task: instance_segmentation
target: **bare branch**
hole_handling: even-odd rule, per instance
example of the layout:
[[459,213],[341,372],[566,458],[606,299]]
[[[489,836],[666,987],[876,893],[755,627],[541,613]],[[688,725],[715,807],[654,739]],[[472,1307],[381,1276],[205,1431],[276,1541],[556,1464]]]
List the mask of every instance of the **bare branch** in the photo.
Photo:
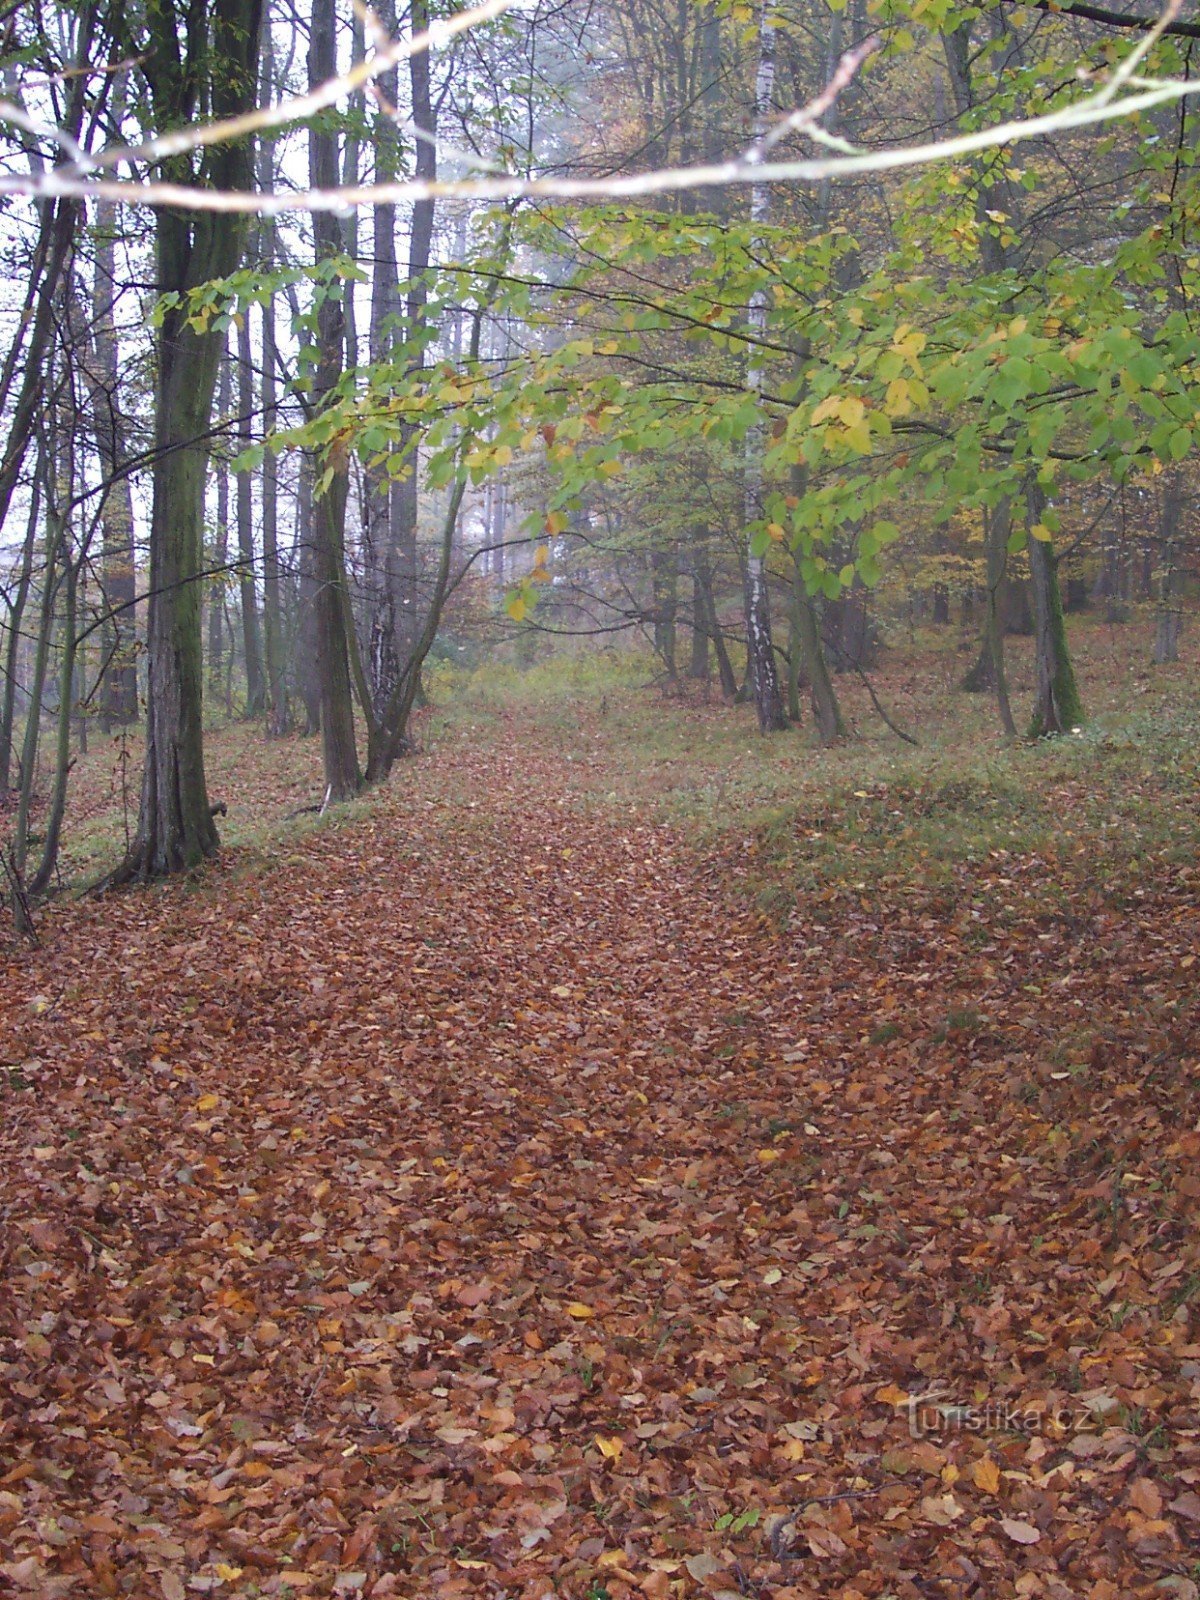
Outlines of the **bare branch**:
[[[260,131],[309,118],[370,83],[399,62],[432,49],[438,49],[458,35],[504,14],[515,0],[482,0],[482,4],[432,23],[426,30],[407,39],[383,43],[369,58],[352,66],[347,72],[302,95],[228,119],[165,133],[136,145],[112,147],[89,156],[82,151],[67,170],[81,171],[110,170],[126,162],[154,163],[207,146],[231,141]],[[386,38],[378,24],[371,30],[376,39]]]
[[[1050,112],[919,145],[766,162],[761,156],[789,132],[800,131],[827,144],[833,141],[816,124],[876,47],[871,40],[844,55],[825,90],[740,155],[725,161],[602,178],[485,175],[443,180],[416,179],[280,193],[218,191],[165,182],[138,183],[86,176],[73,164],[38,173],[0,175],[0,194],[38,198],[102,199],[126,205],[273,216],[286,213],[347,212],[355,208],[442,198],[497,202],[525,198],[619,200],[693,189],[753,184],[821,181],[897,171],[1118,120],[1200,93],[1200,80],[1135,78],[1134,71],[1154,42],[1170,29],[1183,0],[1173,0],[1132,54],[1085,99]],[[344,75],[303,96],[227,121],[175,132],[137,146],[106,151],[94,158],[94,165],[110,168],[126,160],[151,160],[310,116],[383,72],[392,63],[504,12],[514,0],[489,0],[409,40],[389,46]]]

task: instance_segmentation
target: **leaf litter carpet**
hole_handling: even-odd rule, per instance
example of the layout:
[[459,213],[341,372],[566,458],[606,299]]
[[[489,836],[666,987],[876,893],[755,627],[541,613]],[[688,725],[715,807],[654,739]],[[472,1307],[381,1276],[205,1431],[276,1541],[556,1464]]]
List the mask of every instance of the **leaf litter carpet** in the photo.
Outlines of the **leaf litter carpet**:
[[331,1596],[834,1597],[1196,1595],[1200,1563],[1200,1375],[1196,1045],[1191,1026],[1196,876],[1152,884],[1129,906],[1045,904],[1037,865],[964,886],[961,910],[852,888],[780,933],[749,914],[735,887],[754,859],[743,840],[705,858],[663,824],[584,802],[598,779],[531,737],[473,742],[415,765],[362,815],[312,834],[266,872],[226,859],[200,882],[60,908],[44,922],[42,949],[5,955],[0,1193],[0,1592],[39,1597]]

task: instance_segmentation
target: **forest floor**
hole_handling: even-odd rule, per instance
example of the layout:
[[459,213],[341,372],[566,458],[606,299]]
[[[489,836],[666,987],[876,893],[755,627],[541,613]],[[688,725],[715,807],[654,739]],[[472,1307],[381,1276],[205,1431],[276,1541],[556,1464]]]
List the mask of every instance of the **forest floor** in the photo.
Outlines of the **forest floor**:
[[[1200,1144],[1197,1015],[1200,740],[1194,666],[1147,673],[1144,642],[1094,629],[1080,647],[1096,725],[1077,737],[1007,751],[993,739],[989,705],[952,700],[947,681],[964,663],[908,653],[879,678],[893,715],[924,736],[920,752],[900,746],[850,697],[865,739],[824,756],[799,735],[759,742],[743,712],[671,701],[588,665],[466,684],[422,723],[425,748],[384,791],[327,819],[279,820],[314,795],[316,750],[233,729],[212,740],[213,793],[231,804],[232,848],[192,882],[55,905],[38,916],[40,946],[0,948],[0,1593],[184,1600],[190,1595],[619,1597],[1191,1597],[1200,1595]],[[105,744],[82,764],[71,817],[82,857],[120,834],[119,750]]]

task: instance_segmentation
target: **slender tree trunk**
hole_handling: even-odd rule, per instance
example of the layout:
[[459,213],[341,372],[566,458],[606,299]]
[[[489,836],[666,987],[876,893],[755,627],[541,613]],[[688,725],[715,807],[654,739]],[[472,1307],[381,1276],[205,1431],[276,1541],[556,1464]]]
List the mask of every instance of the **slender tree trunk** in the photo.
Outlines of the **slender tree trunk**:
[[[749,671],[760,730],[765,733],[786,729],[788,720],[781,692],[773,645],[765,560],[748,547],[745,565],[745,606]],[[775,72],[775,44],[773,9],[768,0],[762,0],[758,26],[759,56],[755,87],[755,136],[759,136],[766,130],[772,109]],[[764,436],[761,422],[756,422],[746,435],[744,479],[745,515],[747,526],[756,523],[762,516]],[[758,288],[751,297],[748,320],[752,339],[765,337],[768,313],[767,290]],[[768,184],[755,184],[751,191],[751,226],[766,226],[770,222],[771,198]],[[764,385],[763,355],[751,345],[746,384],[753,395],[761,398]]]
[[692,597],[691,649],[689,669],[689,676],[693,679],[707,683],[710,676],[710,653],[709,624],[704,590],[700,574],[701,552],[698,546],[697,536],[693,533],[693,549],[690,562]]
[[121,475],[127,459],[126,427],[119,406],[119,353],[113,311],[116,294],[115,259],[116,205],[101,200],[97,211],[92,320],[93,346],[91,394],[93,428],[103,476],[110,480],[101,515],[103,591],[102,601],[110,616],[101,632],[104,678],[99,695],[103,731],[133,723],[137,716],[136,617],[136,562],[133,502],[129,477]]
[[[845,725],[829,667],[816,600],[808,592],[803,580],[801,568],[801,551],[793,551],[792,578],[793,599],[792,612],[792,659],[788,694],[796,699],[795,717],[799,720],[799,679],[802,673],[808,683],[814,716],[822,745],[829,746],[847,735]],[[799,500],[806,493],[808,484],[806,469],[798,463],[790,471],[791,494]],[[806,347],[801,358],[807,360],[808,352]]]
[[[384,590],[372,641],[376,705],[383,707],[392,700],[420,632],[418,593],[419,445],[412,443],[409,474],[393,487],[389,500],[389,537],[384,573]],[[431,197],[413,203],[404,311],[409,344],[406,356],[411,366],[419,368],[424,361],[421,341],[426,320],[428,295],[425,277],[431,261],[435,203]],[[415,133],[414,177],[432,182],[437,178],[436,121],[432,98],[430,52],[414,54],[409,63],[412,116]],[[429,22],[428,0],[411,0],[410,20],[413,33],[426,29]]]
[[[1030,534],[1028,551],[1035,618],[1036,698],[1030,731],[1034,737],[1067,732],[1085,720],[1069,651],[1058,576],[1058,563],[1049,540],[1036,539]],[[1043,502],[1036,486],[1027,494],[1028,519],[1031,525],[1039,521]]]
[[711,569],[706,558],[702,557],[697,572],[704,601],[710,636],[717,661],[722,694],[728,701],[733,702],[737,697],[738,685],[716,608]]
[[655,648],[663,662],[668,680],[673,683],[677,676],[676,644],[677,640],[677,581],[678,565],[674,550],[653,549],[651,553],[651,567],[655,612],[654,628]]
[[34,555],[41,510],[43,463],[39,461],[32,486],[30,510],[15,591],[11,600],[7,621],[8,631],[5,648],[3,694],[0,710],[0,796],[12,788],[12,761],[22,626],[31,587]]
[[1153,654],[1155,664],[1161,665],[1178,661],[1178,645],[1183,613],[1176,595],[1176,551],[1183,498],[1183,492],[1178,469],[1170,469],[1164,481],[1159,529],[1159,548],[1155,579],[1157,591],[1156,626]]
[[[225,600],[229,546],[229,512],[230,508],[229,471],[224,454],[218,456],[215,468],[216,492],[216,517],[212,567],[217,569],[204,585],[207,616],[207,682],[210,695],[214,700],[220,694],[223,678],[222,660],[225,630]],[[231,365],[227,358],[221,364],[217,400],[217,422],[222,423],[229,418],[231,409]]]
[[[279,460],[273,451],[266,451],[261,470],[261,500],[263,572],[263,633],[267,706],[267,730],[270,737],[287,735],[292,725],[285,666],[282,572],[278,543]],[[278,421],[277,340],[274,299],[270,297],[261,308],[262,373],[260,391],[264,436],[272,435]],[[264,29],[261,101],[269,105],[275,93],[275,62],[268,24]],[[263,217],[260,223],[260,248],[263,266],[269,268],[275,263],[277,240],[273,218]],[[265,192],[275,186],[273,147],[266,140],[260,146],[258,158],[259,188]]]
[[[333,469],[327,485],[314,495],[313,519],[314,610],[326,803],[345,801],[359,792],[362,780],[356,752],[345,598],[344,534],[348,486],[348,464],[343,453],[325,465]],[[330,397],[342,374],[346,333],[343,296],[329,293],[318,308],[319,363],[312,388],[317,409]],[[314,88],[336,75],[334,0],[314,0],[308,61],[310,86]],[[338,180],[336,134],[314,126],[309,133],[311,178],[314,188],[333,188]],[[317,262],[338,254],[344,243],[336,217],[319,211],[313,218]]]
[[997,706],[1004,732],[1008,738],[1016,737],[1016,727],[1009,696],[1005,657],[1005,632],[1001,610],[1001,603],[1007,578],[1008,546],[1012,528],[1011,504],[1007,499],[988,512],[986,529],[987,551],[987,596],[985,646],[991,666],[991,681],[996,693]]
[[846,736],[846,730],[834,684],[829,669],[814,599],[806,592],[797,564],[794,578],[796,635],[809,687],[813,712],[822,745],[829,746]]
[[318,653],[316,611],[315,549],[313,499],[314,463],[309,452],[303,452],[299,459],[299,478],[297,504],[298,590],[298,649],[296,659],[297,686],[305,709],[304,737],[313,736],[320,730],[320,688],[317,670]]
[[52,485],[56,466],[53,456],[48,465],[46,494],[46,552],[38,631],[35,644],[28,710],[21,755],[21,774],[11,854],[16,873],[23,878],[27,859],[30,817],[34,792],[39,744],[65,535],[65,524],[55,503],[57,496]]
[[[258,718],[264,712],[266,695],[262,661],[262,649],[255,572],[252,478],[250,472],[244,471],[237,475],[237,529],[239,564],[239,584],[246,686],[245,714],[249,718]],[[240,451],[248,449],[253,442],[252,420],[254,388],[249,315],[244,315],[240,323],[237,342],[238,394],[238,442]]]
[[[278,545],[278,502],[279,464],[274,452],[268,451],[263,461],[261,482],[263,566],[263,618],[268,707],[268,734],[274,738],[290,732],[292,723],[285,671],[282,584],[282,570]],[[273,304],[269,302],[262,307],[263,373],[261,391],[264,431],[269,435],[276,427],[278,404],[275,372],[276,336]]]
[[29,893],[34,896],[44,894],[56,870],[70,767],[70,736],[74,698],[77,645],[76,633],[79,563],[64,547],[63,607],[60,623],[60,683],[54,778],[42,852],[38,868],[29,885]]
[[[382,465],[366,468],[364,475],[365,588],[367,593],[370,685],[376,714],[382,713],[398,672],[393,595],[388,584],[388,561],[401,524],[401,490]],[[396,243],[397,211],[393,204],[380,204],[373,209],[373,260],[369,337],[369,352],[372,363],[381,364],[394,359],[397,351],[397,320],[401,311]],[[399,135],[394,120],[383,113],[373,127],[374,176],[377,183],[394,181],[400,169]],[[398,103],[398,69],[393,67],[379,79],[380,94],[388,106]],[[395,0],[384,0],[378,12],[382,26],[391,35],[396,27]]]

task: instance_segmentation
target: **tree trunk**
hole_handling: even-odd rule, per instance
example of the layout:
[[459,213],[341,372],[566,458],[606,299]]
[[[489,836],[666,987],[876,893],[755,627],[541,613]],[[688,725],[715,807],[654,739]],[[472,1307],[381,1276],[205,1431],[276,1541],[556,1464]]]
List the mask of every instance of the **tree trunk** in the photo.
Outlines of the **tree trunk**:
[[113,202],[100,201],[97,212],[95,268],[92,310],[93,351],[90,389],[93,429],[103,476],[109,481],[101,515],[103,604],[110,617],[101,631],[103,678],[100,694],[101,724],[104,730],[133,723],[137,716],[136,617],[136,560],[133,504],[129,477],[121,475],[127,459],[126,428],[118,404],[119,354],[113,311],[116,294],[115,259],[117,212]]
[[[266,451],[261,470],[261,496],[263,580],[263,623],[268,737],[281,737],[291,731],[292,721],[287,685],[284,640],[283,575],[278,546],[279,461],[273,450]],[[261,308],[262,375],[260,388],[263,432],[268,437],[274,432],[278,420],[277,341],[274,300],[270,297]],[[269,26],[264,29],[264,51],[260,96],[262,104],[270,104],[275,93],[275,63]],[[269,269],[275,262],[277,241],[274,220],[265,216],[260,223],[260,248],[263,266]],[[259,190],[268,191],[275,186],[273,147],[266,140],[260,146],[258,160]]]
[[[207,625],[207,688],[213,702],[220,695],[223,677],[222,661],[225,631],[225,599],[229,545],[229,469],[224,454],[218,456],[215,468],[216,490],[216,516],[212,557],[213,571],[204,584]],[[217,397],[217,420],[220,425],[229,418],[231,409],[231,367],[227,358],[221,364]]]
[[[749,669],[760,731],[766,733],[784,730],[788,725],[774,653],[765,560],[749,548],[745,566],[745,608]],[[773,8],[764,0],[760,9],[758,32],[759,57],[755,83],[755,138],[765,132],[772,110],[775,69],[775,43]],[[744,483],[746,523],[752,526],[762,515],[764,435],[761,422],[756,422],[746,435]],[[759,288],[753,293],[748,311],[751,340],[765,338],[768,313],[767,290]],[[771,203],[770,188],[765,184],[755,184],[751,191],[751,224],[765,226],[770,222]],[[760,401],[764,385],[763,358],[751,342],[746,385]]]
[[3,698],[0,710],[0,797],[12,788],[12,761],[22,626],[31,586],[33,565],[41,507],[43,465],[40,460],[32,483],[30,510],[15,591],[10,602],[7,623],[8,635],[5,648]]
[[[278,499],[279,463],[273,451],[268,450],[263,462],[261,479],[263,570],[263,610],[268,722],[268,734],[272,737],[281,737],[291,730],[292,722],[285,671],[282,587],[282,571],[278,546]],[[261,391],[264,432],[269,435],[276,426],[278,403],[275,371],[276,335],[273,304],[269,302],[262,307],[263,369]]]
[[[418,595],[419,444],[410,436],[409,474],[393,485],[389,499],[389,536],[383,576],[383,593],[373,626],[371,648],[374,704],[381,708],[393,701],[420,632]],[[404,357],[414,369],[424,365],[422,335],[426,319],[428,294],[425,277],[431,261],[435,203],[431,197],[413,204],[404,310],[408,346]],[[420,181],[433,181],[437,178],[436,117],[432,101],[430,52],[424,51],[412,56],[409,62],[412,120],[415,131],[414,176]],[[410,23],[414,34],[428,28],[429,0],[411,0]]]
[[710,627],[704,590],[700,574],[701,551],[694,547],[691,560],[692,614],[690,659],[688,672],[689,678],[706,683],[710,676]]
[[[252,719],[263,714],[266,698],[255,572],[252,478],[247,470],[237,475],[237,530],[239,565],[239,586],[246,687],[245,715]],[[238,331],[237,347],[238,389],[238,451],[249,449],[252,443],[252,420],[254,389],[249,314],[243,316]]]
[[[369,672],[375,714],[381,714],[398,672],[393,599],[388,586],[388,561],[403,521],[401,487],[382,465],[366,467],[364,474],[364,558],[369,640]],[[397,211],[393,204],[380,204],[373,210],[373,257],[368,356],[374,365],[394,359],[397,343],[396,320],[402,310],[396,245]],[[395,180],[400,168],[399,138],[394,119],[382,113],[373,124],[374,176],[378,184]],[[394,66],[379,79],[380,96],[388,106],[398,103],[398,70]],[[395,31],[395,0],[384,0],[378,12],[381,25],[390,35]]]
[[60,682],[54,778],[42,852],[38,868],[29,885],[30,896],[41,896],[48,888],[56,868],[65,807],[70,766],[70,736],[75,683],[77,604],[80,560],[73,559],[70,551],[64,547],[63,608],[59,626],[61,643],[60,660]]
[[22,745],[20,786],[11,850],[12,861],[19,878],[24,878],[39,744],[53,629],[54,615],[60,575],[59,570],[65,535],[65,526],[54,504],[52,492],[46,488],[46,553],[38,632],[35,644],[27,717]]
[[297,688],[305,708],[304,737],[314,736],[320,729],[320,685],[317,670],[318,645],[316,615],[315,542],[313,497],[314,463],[308,451],[299,455],[299,479],[297,499],[298,597],[298,647],[295,660]]
[[1005,498],[999,505],[984,511],[984,530],[986,567],[985,618],[979,654],[975,664],[962,681],[962,688],[969,692],[981,692],[994,687],[1002,726],[1008,738],[1014,738],[1017,732],[1009,697],[1005,665],[1004,645],[1005,631],[1002,614],[1002,599],[1007,584],[1008,546],[1012,528],[1011,502]]
[[[200,583],[203,554],[203,517],[207,448],[202,442],[209,425],[221,338],[189,329],[181,315],[169,312],[160,337],[152,504],[149,615],[147,632],[148,706],[145,761],[138,828],[129,867],[144,878],[188,870],[217,850],[218,840],[209,805],[203,760]],[[159,283],[188,285],[189,225],[173,214],[162,213],[158,225]],[[205,271],[199,282],[233,269],[238,254],[234,243],[213,271]]]
[[[181,297],[164,315],[158,336],[147,640],[148,704],[145,757],[138,828],[128,859],[109,881],[163,875],[192,868],[219,847],[205,781],[202,722],[201,586],[207,438],[224,335],[189,327],[187,296],[197,286],[232,273],[239,261],[245,229],[236,215],[163,210],[156,214],[155,253],[157,289]],[[151,48],[141,56],[141,69],[150,81],[155,111],[168,126],[182,125],[194,114],[195,75],[206,81],[214,118],[245,112],[255,104],[262,0],[211,0],[199,38],[189,34],[187,69],[181,72],[176,17],[169,6],[149,8],[144,16]],[[209,146],[195,166],[190,155],[163,162],[163,177],[223,189],[248,188],[252,178],[252,140]]]
[[654,635],[655,649],[663,663],[668,681],[673,683],[677,677],[676,645],[677,641],[677,561],[673,550],[652,549],[651,554],[651,570],[654,599]]
[[813,712],[822,745],[829,746],[846,736],[846,730],[835,688],[829,669],[814,599],[805,591],[797,566],[795,582],[797,588],[795,613],[798,638],[803,662],[810,689]]
[[1183,498],[1183,489],[1178,470],[1170,468],[1163,485],[1159,533],[1159,547],[1156,580],[1157,593],[1156,626],[1153,654],[1155,664],[1161,665],[1178,661],[1178,643],[1183,615],[1176,594],[1176,553]]
[[[326,803],[345,801],[357,794],[363,783],[356,753],[345,597],[344,537],[349,468],[344,451],[335,445],[335,455],[324,464],[328,483],[313,495],[313,535],[314,613]],[[346,332],[342,294],[329,293],[318,308],[319,362],[312,389],[316,409],[328,400],[342,374]],[[314,88],[336,76],[334,0],[314,0],[308,61],[310,86]],[[316,125],[309,132],[311,178],[314,188],[333,188],[338,182],[336,134]],[[318,212],[313,217],[315,253],[318,262],[336,255],[343,246],[340,226],[333,214]]]
[[[1055,555],[1050,540],[1036,539],[1030,534],[1028,548],[1035,618],[1036,698],[1030,731],[1033,737],[1064,733],[1082,724],[1084,715],[1069,652]],[[1040,492],[1034,488],[1028,498],[1028,519],[1031,525],[1039,521],[1043,502]]]

